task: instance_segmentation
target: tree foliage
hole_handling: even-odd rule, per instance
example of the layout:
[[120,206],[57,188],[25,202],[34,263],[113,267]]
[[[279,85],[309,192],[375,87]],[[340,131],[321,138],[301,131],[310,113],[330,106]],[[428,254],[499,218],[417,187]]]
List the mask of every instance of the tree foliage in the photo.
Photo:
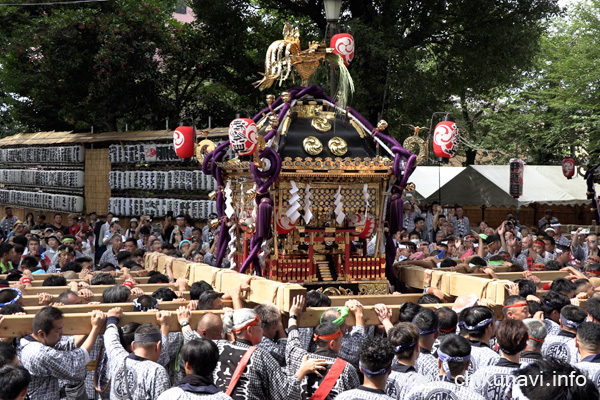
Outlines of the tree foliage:
[[514,147],[516,141],[521,153],[533,164],[559,163],[564,157],[575,156],[581,160],[596,159],[600,151],[600,95],[599,90],[600,78],[598,38],[600,34],[600,1],[575,3],[565,17],[556,19],[541,42],[541,49],[535,58],[534,66],[516,86],[494,94],[496,99],[486,111],[481,126],[492,133],[482,142],[485,147],[510,151],[507,146]]
[[[0,78],[7,93],[3,98],[15,120],[32,130],[69,129],[88,129],[92,125],[104,130],[122,129],[125,122],[132,128],[162,128],[166,117],[173,121],[185,115],[195,117],[202,127],[211,116],[215,125],[225,126],[236,114],[251,115],[264,106],[264,94],[251,86],[264,69],[264,55],[270,43],[280,38],[285,21],[299,25],[303,49],[309,41],[325,39],[326,21],[321,0],[189,0],[197,19],[194,23],[181,25],[171,17],[175,0],[115,0],[83,6],[63,6],[23,8],[0,7],[0,33],[4,38],[0,53]],[[375,123],[380,117],[389,120],[391,133],[400,137],[410,134],[401,124],[410,123],[428,126],[433,112],[459,110],[468,140],[483,144],[490,125],[475,125],[492,93],[504,90],[523,76],[533,64],[545,26],[544,21],[558,11],[556,0],[453,0],[424,2],[409,0],[366,1],[344,0],[340,23],[348,27],[356,40],[356,54],[350,68],[357,89],[350,104]],[[329,70],[323,67],[313,80],[322,86],[328,87]],[[267,92],[277,94],[294,83],[289,81]]]

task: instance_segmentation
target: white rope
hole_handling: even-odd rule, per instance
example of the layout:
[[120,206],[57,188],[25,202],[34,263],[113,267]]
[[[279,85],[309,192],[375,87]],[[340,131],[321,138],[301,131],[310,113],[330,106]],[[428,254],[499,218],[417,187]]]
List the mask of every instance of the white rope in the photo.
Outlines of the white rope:
[[334,204],[336,206],[334,210],[334,214],[336,215],[336,222],[341,225],[345,218],[345,214],[342,210],[343,206],[341,190],[341,186],[342,185],[338,186],[338,190],[334,198],[335,199]]
[[305,225],[308,225],[313,215],[310,209],[311,204],[310,197],[311,199],[312,195],[310,192],[310,184],[307,184],[305,188],[304,209],[304,217]]
[[296,222],[300,216],[299,210],[301,206],[299,202],[300,198],[298,194],[299,190],[294,181],[289,181],[292,187],[290,190],[291,197],[288,202],[289,203],[289,207],[285,215],[289,218],[292,225],[296,223]]
[[234,260],[234,255],[237,248],[236,247],[236,224],[232,224],[232,225],[229,230],[230,240],[228,243],[228,257],[227,257],[230,265],[230,269],[235,269],[236,265],[235,261]]

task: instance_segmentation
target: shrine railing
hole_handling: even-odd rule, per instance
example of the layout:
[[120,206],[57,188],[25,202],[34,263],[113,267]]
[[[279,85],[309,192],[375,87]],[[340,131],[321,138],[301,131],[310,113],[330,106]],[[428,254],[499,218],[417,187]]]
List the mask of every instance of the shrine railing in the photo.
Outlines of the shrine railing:
[[357,258],[350,257],[347,262],[344,262],[341,254],[335,259],[337,268],[340,278],[345,275],[345,280],[373,280],[384,279],[385,275],[385,257],[355,257]]
[[312,281],[315,265],[314,267],[314,262],[304,255],[304,257],[296,255],[282,255],[280,254],[277,259],[271,259],[270,266],[269,277],[274,278],[279,281],[284,282],[308,282]]

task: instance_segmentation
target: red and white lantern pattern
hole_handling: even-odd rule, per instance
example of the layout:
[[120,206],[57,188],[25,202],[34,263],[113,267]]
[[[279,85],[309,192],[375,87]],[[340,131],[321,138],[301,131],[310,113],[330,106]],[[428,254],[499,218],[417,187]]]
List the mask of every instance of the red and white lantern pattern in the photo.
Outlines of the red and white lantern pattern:
[[341,56],[343,60],[345,65],[348,66],[354,56],[355,44],[354,38],[348,33],[341,33],[333,36],[330,42],[330,47],[333,48],[333,52]]
[[351,216],[349,220],[348,225],[352,227],[359,227],[363,226],[363,229],[356,235],[362,239],[366,239],[371,237],[375,229],[376,225],[376,221],[374,216],[370,214],[365,215],[361,213],[356,213]]
[[194,154],[195,132],[194,128],[191,126],[179,126],[174,132],[173,137],[173,141],[174,147],[178,157],[183,158],[191,158]]
[[567,179],[571,179],[574,175],[575,171],[575,162],[573,158],[565,158],[562,162],[562,166],[563,174]]
[[284,214],[280,215],[276,222],[276,226],[278,234],[287,234],[291,232],[294,228],[296,223],[292,223],[290,218],[284,213]]
[[458,148],[459,132],[457,125],[454,121],[442,121],[435,127],[433,142],[433,148],[436,155],[441,158],[450,158],[454,156]]
[[253,120],[246,118],[237,118],[232,121],[229,126],[229,136],[231,148],[240,156],[245,156],[250,155],[255,151],[258,141],[258,131],[255,123]]

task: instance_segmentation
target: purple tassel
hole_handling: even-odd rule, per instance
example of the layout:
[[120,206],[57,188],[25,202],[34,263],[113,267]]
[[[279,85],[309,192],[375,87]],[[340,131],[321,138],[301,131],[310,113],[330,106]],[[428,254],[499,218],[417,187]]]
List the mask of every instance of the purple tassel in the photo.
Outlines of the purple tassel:
[[269,238],[271,234],[271,222],[273,210],[273,200],[268,197],[265,197],[260,200],[257,211],[256,226],[256,231],[255,236],[260,239],[265,240]]
[[[405,188],[409,178],[413,172],[416,167],[417,157],[416,155],[411,155],[408,159],[405,165],[405,169],[403,173],[402,178],[400,182],[400,187]],[[398,156],[395,157],[398,158]]]
[[386,241],[386,276],[390,284],[394,285],[395,289],[400,292],[405,293],[406,291],[406,287],[400,279],[396,275],[393,266],[396,255],[397,249],[393,241],[393,235],[388,231],[385,235]]
[[[249,254],[247,258],[242,265],[238,271],[238,272],[242,273],[246,273],[245,272],[249,266],[254,264],[254,259],[258,260],[258,256],[260,252],[261,247],[261,243],[256,243],[253,238],[251,245],[251,249]],[[258,274],[260,274],[260,268],[259,268],[254,271]]]
[[402,230],[403,218],[403,201],[400,194],[395,194],[391,196],[389,207],[388,221],[389,225],[389,234],[393,237],[397,232]]
[[220,229],[219,240],[217,247],[215,264],[217,267],[221,267],[221,265],[227,251],[227,247],[230,237],[227,227],[227,223],[226,218],[222,218]]
[[263,241],[269,239],[271,235],[271,222],[273,210],[273,201],[268,195],[257,196],[256,200],[258,203],[256,221],[256,230],[250,245],[251,249],[248,257],[242,265],[238,272],[244,273],[251,264],[255,267],[255,272],[259,275],[261,274],[261,270],[258,258]]

